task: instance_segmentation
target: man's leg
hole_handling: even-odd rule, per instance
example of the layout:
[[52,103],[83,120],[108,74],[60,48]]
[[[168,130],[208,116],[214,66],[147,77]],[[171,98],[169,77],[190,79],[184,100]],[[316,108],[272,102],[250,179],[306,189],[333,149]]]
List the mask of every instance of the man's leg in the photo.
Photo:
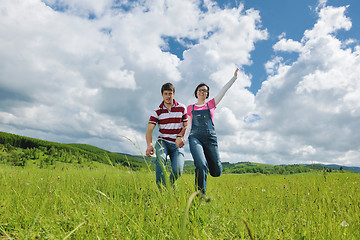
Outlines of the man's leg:
[[170,175],[170,180],[171,184],[174,184],[176,180],[180,177],[183,172],[184,162],[184,155],[182,149],[178,148],[175,144],[173,147],[172,145],[172,152],[170,155],[171,161],[172,171]]
[[163,186],[167,187],[169,186],[169,182],[167,177],[165,165],[166,161],[166,157],[168,154],[168,150],[164,141],[160,140],[159,139],[156,143],[155,147],[156,159],[155,166],[156,178],[156,182],[159,188],[161,188],[161,185],[165,185]]

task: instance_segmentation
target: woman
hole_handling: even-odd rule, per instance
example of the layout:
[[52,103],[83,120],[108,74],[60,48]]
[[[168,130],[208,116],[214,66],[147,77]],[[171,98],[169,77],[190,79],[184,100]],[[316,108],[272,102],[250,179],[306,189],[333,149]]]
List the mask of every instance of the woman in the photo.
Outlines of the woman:
[[[209,87],[204,83],[199,84],[196,88],[194,95],[198,100],[196,104],[190,105],[187,107],[188,121],[188,125],[185,133],[183,137],[183,142],[189,140],[190,151],[192,155],[196,169],[195,172],[195,182],[199,191],[201,191],[204,197],[206,191],[207,175],[209,171],[211,176],[216,177],[220,176],[222,172],[222,168],[218,150],[217,139],[213,122],[213,118],[215,109],[229,88],[230,88],[237,78],[238,69],[236,69],[233,77],[222,89],[216,97],[207,102],[205,101],[209,96]],[[180,138],[183,136],[177,136]]]

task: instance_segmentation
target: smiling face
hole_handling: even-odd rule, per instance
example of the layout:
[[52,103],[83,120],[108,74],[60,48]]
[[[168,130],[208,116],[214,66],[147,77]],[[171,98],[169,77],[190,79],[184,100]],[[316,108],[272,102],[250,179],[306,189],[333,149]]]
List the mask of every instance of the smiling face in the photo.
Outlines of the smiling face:
[[195,94],[194,92],[195,97],[199,99],[200,100],[204,100],[209,97],[209,87],[204,83],[200,83],[202,84],[199,84],[195,90]]
[[206,99],[208,96],[208,88],[205,86],[201,86],[203,87],[199,87],[197,91],[197,98],[203,100],[201,99]]

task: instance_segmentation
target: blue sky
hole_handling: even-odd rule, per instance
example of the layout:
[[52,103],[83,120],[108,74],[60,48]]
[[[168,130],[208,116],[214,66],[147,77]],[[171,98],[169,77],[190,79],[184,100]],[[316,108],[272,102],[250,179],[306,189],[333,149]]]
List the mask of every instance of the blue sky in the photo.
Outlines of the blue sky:
[[[59,142],[74,142],[91,144],[111,151],[142,155],[146,149],[145,134],[147,122],[152,111],[161,101],[160,88],[164,82],[173,82],[176,87],[176,99],[186,105],[194,103],[193,90],[199,82],[206,82],[211,89],[212,98],[231,77],[237,64],[240,68],[239,77],[217,108],[215,116],[215,124],[219,140],[219,147],[222,160],[228,162],[246,161],[275,164],[311,163],[315,162],[359,166],[360,150],[360,135],[357,130],[360,119],[360,30],[359,1],[329,0],[294,1],[284,0],[215,1],[207,0],[152,0],[142,1],[120,0],[40,0],[22,1],[2,0],[0,4],[0,53],[0,130],[17,134]],[[191,160],[187,144],[185,150],[187,159]]]

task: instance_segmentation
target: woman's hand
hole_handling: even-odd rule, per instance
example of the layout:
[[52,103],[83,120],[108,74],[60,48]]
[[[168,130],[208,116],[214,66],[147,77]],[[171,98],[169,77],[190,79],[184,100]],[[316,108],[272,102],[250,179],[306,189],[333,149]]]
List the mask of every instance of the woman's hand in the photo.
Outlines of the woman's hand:
[[234,74],[234,75],[237,79],[237,74],[239,69],[237,67]]

